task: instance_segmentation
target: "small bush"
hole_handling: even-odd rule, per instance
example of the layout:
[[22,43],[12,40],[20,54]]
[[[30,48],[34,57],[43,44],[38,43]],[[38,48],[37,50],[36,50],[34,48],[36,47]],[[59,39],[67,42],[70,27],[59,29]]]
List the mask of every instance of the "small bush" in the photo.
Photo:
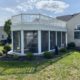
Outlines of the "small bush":
[[75,49],[76,47],[75,43],[73,42],[69,43],[68,42],[67,48],[70,49]]
[[0,56],[4,55],[2,54],[4,53],[0,52]]
[[13,54],[13,58],[17,60],[18,58],[19,60],[19,55],[15,54]]
[[4,46],[5,44],[6,46],[7,41],[5,40],[1,40],[0,43],[0,45]]
[[53,53],[51,52],[44,52],[43,55],[45,58],[49,59],[53,57]]
[[3,53],[7,55],[7,52],[11,50],[11,47],[9,45],[5,45],[3,49]]
[[32,60],[34,57],[33,53],[29,52],[26,54],[27,59]]
[[9,45],[5,45],[4,48],[4,50],[9,51],[11,50],[11,47]]
[[60,51],[62,53],[67,52],[67,49],[65,48],[61,48]]
[[3,54],[6,54],[6,51],[4,49],[2,50]]
[[0,46],[4,46],[4,45],[0,40]]

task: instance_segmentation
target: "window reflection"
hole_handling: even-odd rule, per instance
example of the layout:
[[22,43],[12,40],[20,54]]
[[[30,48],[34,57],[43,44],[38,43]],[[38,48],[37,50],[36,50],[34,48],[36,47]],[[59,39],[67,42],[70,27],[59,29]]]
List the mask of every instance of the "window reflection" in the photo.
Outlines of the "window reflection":
[[54,49],[54,48],[56,44],[56,36],[54,31],[51,31],[50,34],[50,48],[51,50]]
[[66,32],[62,32],[62,46],[65,47],[66,45]]
[[21,35],[20,31],[13,31],[13,51],[15,52],[19,52],[20,54],[21,50]]
[[36,53],[38,52],[38,35],[37,31],[24,31],[24,51],[25,53],[29,52]]
[[80,31],[75,31],[74,34],[74,39],[80,39]]
[[61,47],[61,32],[57,32],[57,46],[60,47]]
[[44,51],[48,51],[48,49],[49,37],[48,38],[49,34],[48,36],[48,31],[42,31],[41,34],[41,45],[42,53]]

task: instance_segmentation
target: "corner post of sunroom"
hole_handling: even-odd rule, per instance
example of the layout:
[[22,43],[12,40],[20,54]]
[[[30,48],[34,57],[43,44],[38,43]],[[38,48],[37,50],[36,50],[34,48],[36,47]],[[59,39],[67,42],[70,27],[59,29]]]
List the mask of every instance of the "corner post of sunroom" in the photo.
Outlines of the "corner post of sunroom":
[[65,35],[66,39],[65,37],[66,41],[66,47],[68,43],[67,38],[67,31],[66,33],[66,37]]
[[61,33],[61,47],[63,47],[62,38],[62,30]]
[[21,30],[21,55],[24,55],[24,32],[25,31]]
[[57,45],[57,31],[55,32],[56,36],[56,47]]
[[11,31],[11,35],[12,43],[12,53],[13,51],[13,31]]
[[48,35],[49,40],[48,38],[49,42],[48,41],[49,44],[49,48],[48,46],[49,49],[48,50],[50,51],[50,31],[48,31],[49,37]]
[[41,30],[38,30],[38,53],[41,54]]

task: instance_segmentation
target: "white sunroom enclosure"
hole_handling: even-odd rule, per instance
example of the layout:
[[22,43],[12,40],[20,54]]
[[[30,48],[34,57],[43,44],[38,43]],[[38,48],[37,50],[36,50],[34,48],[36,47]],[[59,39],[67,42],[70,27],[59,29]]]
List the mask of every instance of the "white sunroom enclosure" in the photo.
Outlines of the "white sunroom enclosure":
[[55,45],[56,45],[60,48],[66,46],[67,42],[67,34],[66,23],[63,21],[52,18],[44,15],[38,14],[18,14],[20,15],[13,16],[12,19],[11,33],[13,34],[11,34],[12,38],[12,52],[22,55],[27,54],[27,52],[31,52],[35,54],[41,54],[43,52],[47,51],[54,50]]

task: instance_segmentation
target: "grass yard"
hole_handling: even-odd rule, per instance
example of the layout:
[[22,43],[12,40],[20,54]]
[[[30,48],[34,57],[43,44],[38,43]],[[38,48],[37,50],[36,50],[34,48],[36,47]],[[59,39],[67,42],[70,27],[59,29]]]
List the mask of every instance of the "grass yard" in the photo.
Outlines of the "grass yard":
[[0,52],[2,52],[3,48],[3,46],[0,46]]
[[80,80],[80,53],[75,51],[73,52],[71,52],[59,57],[55,58],[55,59],[40,61],[35,61],[35,60],[32,62],[15,62],[17,61],[11,62],[6,62],[8,61],[2,62],[0,60],[0,80]]

